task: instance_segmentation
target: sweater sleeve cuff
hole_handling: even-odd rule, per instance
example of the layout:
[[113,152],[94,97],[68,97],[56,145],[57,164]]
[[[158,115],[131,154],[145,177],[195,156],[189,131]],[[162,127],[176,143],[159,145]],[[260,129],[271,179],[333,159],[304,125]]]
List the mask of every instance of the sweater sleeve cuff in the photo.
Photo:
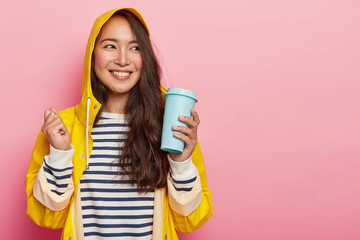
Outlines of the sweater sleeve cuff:
[[192,161],[191,157],[188,159],[182,162],[179,162],[173,161],[170,157],[168,153],[167,156],[170,166],[170,170],[173,178],[177,180],[185,179],[189,179],[194,177],[195,175],[196,177],[197,172],[196,168]]
[[50,145],[50,152],[47,158],[46,159],[46,163],[50,166],[52,167],[61,169],[71,167],[73,166],[72,161],[73,156],[74,152],[74,148],[72,144],[71,145],[71,149],[65,151],[59,150]]

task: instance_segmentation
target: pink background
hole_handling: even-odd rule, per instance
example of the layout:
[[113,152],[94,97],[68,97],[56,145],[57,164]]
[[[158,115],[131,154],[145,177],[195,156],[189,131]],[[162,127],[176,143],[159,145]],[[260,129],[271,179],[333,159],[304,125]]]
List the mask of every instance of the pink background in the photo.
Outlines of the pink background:
[[199,138],[205,158],[209,185],[213,193],[214,215],[201,229],[187,235],[182,235],[181,239],[301,240],[307,239],[348,240],[360,239],[360,68],[360,2],[356,0],[239,0],[155,1],[143,0],[131,1],[99,0],[55,1],[40,0],[36,1],[16,0],[3,2],[0,11],[1,33],[1,69],[0,73],[2,110],[1,119],[1,172],[0,227],[1,239],[59,239],[60,232],[37,227],[26,215],[26,202],[24,181],[34,142],[42,124],[42,116],[45,108],[53,105],[60,110],[76,104],[79,99],[84,51],[90,29],[96,16],[110,9],[121,6],[133,6],[141,12],[148,23],[155,44],[159,50],[164,68],[164,81],[166,86],[176,86],[191,89],[198,93],[199,102],[196,106],[202,120],[199,131]]

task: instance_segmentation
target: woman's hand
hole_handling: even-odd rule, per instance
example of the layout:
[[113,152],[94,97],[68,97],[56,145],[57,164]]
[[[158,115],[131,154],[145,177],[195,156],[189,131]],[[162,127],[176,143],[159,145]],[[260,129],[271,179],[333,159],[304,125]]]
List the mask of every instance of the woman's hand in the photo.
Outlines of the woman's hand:
[[44,123],[41,129],[44,134],[45,134],[51,145],[52,146],[56,149],[65,151],[66,150],[70,150],[71,148],[70,135],[67,129],[58,113],[55,109],[54,107],[49,107],[51,108],[45,110],[44,115]]
[[187,124],[190,127],[178,126],[173,126],[173,128],[172,129],[182,133],[174,133],[174,136],[179,139],[184,141],[186,145],[182,153],[168,153],[170,154],[170,158],[174,161],[181,162],[186,160],[191,157],[192,154],[196,146],[197,142],[197,130],[200,123],[200,121],[199,117],[197,113],[194,109],[191,109],[192,118],[184,116],[179,116],[179,120]]

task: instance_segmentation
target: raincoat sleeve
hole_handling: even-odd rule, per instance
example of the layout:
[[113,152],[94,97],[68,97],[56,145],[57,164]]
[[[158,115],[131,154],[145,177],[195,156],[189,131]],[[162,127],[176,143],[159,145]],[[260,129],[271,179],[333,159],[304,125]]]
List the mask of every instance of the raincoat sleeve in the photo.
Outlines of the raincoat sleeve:
[[[192,161],[191,157],[188,159],[182,162],[177,162],[172,160],[168,154],[168,158],[170,165],[170,172],[169,170],[170,175],[173,185],[177,191],[181,194],[181,192],[186,192],[191,191],[198,176],[197,170],[195,166]],[[200,198],[199,201],[196,205],[200,204]]]
[[199,144],[198,143],[192,156],[192,160],[197,169],[197,177],[191,191],[177,191],[174,186],[172,180],[170,176],[168,178],[168,194],[170,207],[172,216],[175,226],[176,231],[183,233],[188,233],[193,231],[201,227],[211,216],[213,214],[211,193],[208,188],[207,185],[205,169],[203,160]]
[[63,227],[69,210],[69,204],[73,191],[73,184],[71,180],[64,194],[60,196],[52,192],[46,179],[43,167],[44,156],[49,154],[50,145],[45,135],[41,132],[40,132],[34,147],[25,183],[26,187],[27,201],[27,215],[37,224],[41,226],[54,229]]

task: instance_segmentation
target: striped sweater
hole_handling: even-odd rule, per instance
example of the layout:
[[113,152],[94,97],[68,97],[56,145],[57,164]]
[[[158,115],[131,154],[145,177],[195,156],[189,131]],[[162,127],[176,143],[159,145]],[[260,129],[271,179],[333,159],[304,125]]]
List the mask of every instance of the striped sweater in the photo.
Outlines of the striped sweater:
[[[85,239],[89,240],[94,239],[151,239],[152,235],[153,214],[154,204],[154,190],[147,193],[138,193],[136,184],[130,181],[128,176],[119,171],[117,164],[117,159],[119,159],[126,134],[129,129],[123,114],[106,113],[104,112],[96,125],[94,126],[91,134],[93,139],[93,149],[89,161],[89,169],[85,170],[80,181],[80,187],[84,233]],[[74,149],[67,151],[60,151],[51,147],[50,154],[44,158],[43,167],[49,184],[52,191],[59,195],[63,193],[71,179],[72,169],[72,157]],[[177,191],[191,191],[197,175],[196,169],[190,158],[182,163],[174,162],[168,157],[170,165],[170,174],[174,186]]]

